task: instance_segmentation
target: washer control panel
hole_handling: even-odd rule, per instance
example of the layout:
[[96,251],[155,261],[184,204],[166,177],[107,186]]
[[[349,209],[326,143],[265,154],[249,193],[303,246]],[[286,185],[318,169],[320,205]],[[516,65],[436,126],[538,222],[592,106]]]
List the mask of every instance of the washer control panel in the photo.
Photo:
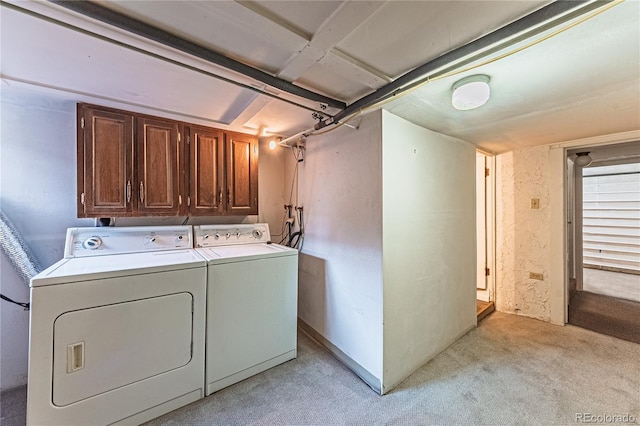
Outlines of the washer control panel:
[[200,225],[193,227],[195,247],[214,247],[218,246],[242,244],[265,243],[270,242],[270,237],[269,228],[267,223],[259,223],[255,224],[216,225]]
[[65,258],[81,257],[131,253],[135,253],[192,248],[192,226],[160,226],[156,227],[102,227],[68,228],[65,246]]

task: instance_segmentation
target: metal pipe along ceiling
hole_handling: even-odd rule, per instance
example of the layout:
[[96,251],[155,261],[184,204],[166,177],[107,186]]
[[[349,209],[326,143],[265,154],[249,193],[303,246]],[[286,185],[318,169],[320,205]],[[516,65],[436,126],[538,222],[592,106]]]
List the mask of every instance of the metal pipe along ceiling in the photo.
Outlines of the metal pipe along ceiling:
[[216,52],[133,18],[124,15],[92,2],[87,1],[49,0],[53,3],[92,18],[189,54],[247,76],[275,88],[309,100],[318,102],[334,108],[342,109],[346,108],[346,103],[311,91],[252,67],[227,57]]
[[469,63],[506,46],[502,44],[498,47],[494,47],[507,39],[512,44],[548,29],[559,24],[558,19],[565,22],[609,3],[614,0],[558,0],[528,15],[463,46],[442,55],[406,73],[395,80],[354,102],[331,118],[317,123],[312,130],[319,130],[331,124],[338,124],[343,119],[359,111],[391,97],[398,95],[414,86],[434,77],[434,72],[454,63],[464,59],[463,63]]
[[280,143],[285,143],[301,135],[307,136],[316,131],[333,124],[339,124],[341,120],[391,97],[396,96],[428,79],[466,64],[562,23],[605,5],[614,0],[558,0],[532,13],[469,43],[444,54],[410,71],[384,86],[348,105],[342,102],[308,90],[227,57],[218,53],[135,19],[131,18],[89,1],[49,0],[54,3],[74,11],[195,56],[247,76],[270,86],[309,100],[319,102],[342,110],[334,116],[320,121],[312,128],[285,139]]

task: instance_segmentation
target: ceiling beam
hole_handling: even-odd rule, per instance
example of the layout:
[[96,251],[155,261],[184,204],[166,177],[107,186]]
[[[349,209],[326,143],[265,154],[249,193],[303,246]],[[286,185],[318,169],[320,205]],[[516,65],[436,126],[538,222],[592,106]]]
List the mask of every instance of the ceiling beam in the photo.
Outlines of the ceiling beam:
[[294,81],[303,75],[305,71],[325,57],[329,51],[350,34],[373,14],[383,3],[379,2],[363,1],[350,2],[344,1],[322,25],[312,37],[308,44],[299,52],[295,53],[277,75],[281,78]]
[[370,88],[378,88],[392,81],[392,78],[377,70],[367,64],[361,62],[336,48],[334,48],[319,61],[328,68],[339,74],[343,75],[348,78],[360,83]]
[[57,0],[49,0],[53,3],[89,17],[111,25],[205,60],[220,66],[227,68],[270,86],[303,98],[340,109],[346,108],[346,103],[306,89],[257,69],[227,57],[207,48],[167,32],[161,29],[109,9],[96,3],[85,1]]

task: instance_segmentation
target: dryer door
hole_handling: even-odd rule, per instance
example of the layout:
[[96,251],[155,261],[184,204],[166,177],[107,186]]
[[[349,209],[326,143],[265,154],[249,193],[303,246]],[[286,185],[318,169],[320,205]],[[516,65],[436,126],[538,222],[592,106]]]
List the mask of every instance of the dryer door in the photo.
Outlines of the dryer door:
[[192,354],[192,308],[193,298],[190,293],[183,292],[174,294],[68,312],[59,316],[54,323],[53,404],[57,406],[65,406],[183,366],[190,362]]

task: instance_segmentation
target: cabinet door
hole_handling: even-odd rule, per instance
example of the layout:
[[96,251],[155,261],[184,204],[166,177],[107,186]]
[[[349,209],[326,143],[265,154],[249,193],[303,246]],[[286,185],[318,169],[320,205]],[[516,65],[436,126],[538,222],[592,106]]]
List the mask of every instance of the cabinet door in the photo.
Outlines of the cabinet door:
[[80,122],[78,140],[78,190],[79,194],[78,217],[101,217],[128,216],[132,214],[135,202],[132,196],[133,174],[132,170],[133,152],[133,115],[121,112],[91,107],[80,104],[78,108],[78,118]]
[[179,215],[179,183],[178,166],[180,159],[178,151],[178,142],[180,127],[178,122],[155,119],[147,117],[137,117],[137,139],[136,143],[137,165],[137,176],[138,212],[142,215]]
[[225,205],[224,201],[225,187],[223,169],[224,164],[223,159],[224,135],[222,131],[215,129],[195,126],[191,126],[188,130],[189,136],[190,166],[190,196],[189,215],[208,215],[223,214]]
[[226,215],[249,215],[258,214],[258,144],[257,137],[238,133],[227,133],[227,202]]

